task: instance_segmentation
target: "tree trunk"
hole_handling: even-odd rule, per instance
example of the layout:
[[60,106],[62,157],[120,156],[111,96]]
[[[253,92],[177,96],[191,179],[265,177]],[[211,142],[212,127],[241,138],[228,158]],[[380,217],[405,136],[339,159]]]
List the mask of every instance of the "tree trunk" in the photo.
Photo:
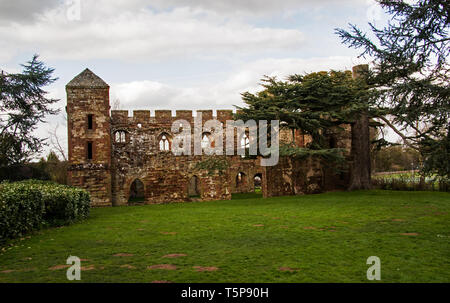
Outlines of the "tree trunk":
[[[348,190],[369,189],[371,188],[371,169],[370,146],[370,135],[368,113],[366,111],[361,113],[354,123],[351,126],[351,134],[352,138],[351,149],[350,179]],[[353,78],[364,78],[367,71],[368,73],[368,65],[359,65],[353,67]]]
[[352,142],[351,147],[350,179],[348,190],[367,189],[371,189],[371,170],[370,147],[369,121],[367,113],[362,113],[356,121],[352,124],[351,129]]

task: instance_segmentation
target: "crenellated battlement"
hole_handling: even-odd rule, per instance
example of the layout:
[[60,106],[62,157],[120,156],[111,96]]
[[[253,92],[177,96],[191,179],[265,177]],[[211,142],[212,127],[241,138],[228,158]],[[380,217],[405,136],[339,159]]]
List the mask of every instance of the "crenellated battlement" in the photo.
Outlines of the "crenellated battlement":
[[176,110],[174,115],[173,110],[156,110],[152,112],[151,110],[133,110],[131,117],[128,110],[111,110],[111,118],[113,124],[140,123],[142,124],[151,123],[171,123],[174,121],[181,119],[186,120],[193,123],[194,117],[202,113],[202,120],[205,121],[212,119],[216,119],[223,123],[224,123],[228,120],[232,120],[236,111],[232,110],[214,110],[211,109],[207,110]]

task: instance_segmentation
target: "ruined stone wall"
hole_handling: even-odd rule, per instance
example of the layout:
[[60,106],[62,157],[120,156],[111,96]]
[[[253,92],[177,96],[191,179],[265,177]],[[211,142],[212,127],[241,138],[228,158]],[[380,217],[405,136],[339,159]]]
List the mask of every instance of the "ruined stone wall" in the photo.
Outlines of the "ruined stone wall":
[[[175,120],[182,119],[190,122],[192,132],[194,128],[192,111],[176,111],[176,115],[172,115],[171,111],[157,110],[153,117],[148,110],[133,111],[132,116],[128,116],[128,111],[121,111],[112,110],[109,125],[104,124],[104,119],[95,122],[104,130],[109,129],[110,152],[106,144],[102,145],[104,133],[96,137],[96,130],[91,135],[83,129],[83,122],[73,129],[71,133],[74,138],[83,137],[94,140],[103,149],[95,149],[93,163],[86,163],[82,144],[77,144],[78,149],[71,151],[71,158],[73,162],[70,175],[73,185],[89,189],[93,198],[93,206],[110,205],[128,205],[132,183],[138,179],[144,184],[144,204],[192,201],[221,200],[230,199],[232,193],[254,192],[254,176],[261,175],[263,197],[322,192],[339,187],[336,176],[329,168],[321,166],[318,161],[306,160],[301,161],[281,157],[278,165],[271,167],[260,167],[260,159],[256,157],[227,156],[230,165],[228,169],[221,174],[196,169],[197,163],[205,160],[209,156],[174,156],[171,151],[161,151],[159,144],[162,134],[172,141],[171,125]],[[297,131],[293,134],[290,130],[283,130],[280,135],[282,143],[288,143],[295,135],[295,143],[302,148],[310,138]],[[231,111],[218,111],[215,118],[212,111],[202,111],[204,124],[208,119],[217,119],[224,124],[231,119]],[[72,125],[86,116],[86,112],[92,113],[96,116],[101,116],[91,109],[81,109],[74,107],[76,113],[71,116],[73,120]],[[198,195],[193,196],[189,194],[190,183],[195,176]],[[346,147],[347,141],[341,140],[339,146]],[[116,137],[117,132],[123,133],[124,137]],[[110,162],[105,158],[109,151]],[[239,142],[235,137],[235,149]],[[223,144],[225,148],[225,135]],[[80,141],[76,139],[70,142]]]
[[296,159],[285,157],[281,157],[278,165],[271,167],[266,167],[263,183],[263,196],[267,197],[293,195],[311,194],[334,190],[341,190],[345,189],[348,183],[348,173],[339,171],[335,167],[331,166],[327,163],[316,158]]
[[[264,175],[265,171],[264,167],[260,166],[260,159],[251,159],[243,158],[239,155],[231,157],[231,164],[229,169],[231,188],[232,193],[240,193],[253,192],[255,187],[254,180],[255,175]],[[239,173],[241,173],[241,178],[238,178]]]
[[91,202],[92,206],[100,207],[101,206],[112,206],[111,197],[111,176],[109,170],[99,165],[85,164],[80,165],[72,166],[69,172],[70,181],[72,186],[83,188],[89,191],[91,196]]
[[312,138],[308,135],[303,134],[300,130],[294,130],[294,131],[290,129],[282,127],[283,128],[280,128],[279,138],[280,144],[290,144],[294,143],[296,146],[300,147],[304,147],[309,143],[311,142]]
[[[209,158],[208,156],[174,156],[170,150],[161,150],[160,142],[164,135],[170,146],[173,136],[171,129],[173,122],[180,119],[188,121],[194,134],[194,118],[191,110],[177,110],[174,116],[170,110],[155,110],[153,117],[149,110],[135,110],[131,115],[125,110],[114,110],[110,112],[109,97],[109,85],[87,69],[66,85],[69,149],[69,181],[72,185],[87,189],[91,193],[92,206],[128,205],[131,191],[135,197],[137,188],[142,192],[143,203],[158,203],[218,200],[230,199],[232,193],[242,193],[255,191],[254,179],[257,174],[261,179],[262,192],[264,197],[313,193],[340,188],[348,182],[348,175],[336,173],[333,167],[314,159],[298,160],[281,157],[278,165],[271,167],[261,167],[259,157],[243,157],[237,154],[236,150],[240,140],[234,132],[235,155],[226,157],[230,166],[224,171],[211,172],[197,169],[197,164]],[[305,147],[312,139],[308,136],[303,134],[298,130],[292,131],[283,127],[280,132],[280,143],[294,142],[298,147]],[[203,123],[211,119],[218,119],[225,129],[227,120],[232,120],[232,110],[218,110],[215,117],[212,110],[197,111],[197,116],[201,111]],[[336,146],[350,151],[351,139],[346,132],[342,133],[336,132],[340,136],[333,139]],[[88,155],[88,142],[92,147],[92,159]],[[222,139],[224,151],[226,146],[226,131]],[[92,118],[92,128],[87,118],[90,114]],[[191,142],[192,153],[195,145]]]
[[[229,170],[220,174],[216,172],[210,172],[196,169],[197,163],[206,160],[209,156],[174,156],[171,151],[161,151],[159,143],[164,134],[172,145],[173,134],[171,128],[173,122],[180,119],[190,122],[192,133],[194,129],[194,119],[191,111],[184,110],[176,111],[176,115],[172,116],[171,110],[156,110],[153,117],[148,109],[140,111],[133,111],[133,115],[129,118],[128,111],[111,111],[112,154],[112,188],[114,205],[124,205],[128,203],[129,191],[132,182],[137,179],[141,180],[145,187],[145,203],[161,203],[181,201],[230,199],[233,189],[232,174]],[[217,117],[213,117],[213,110],[203,110],[202,115],[203,124],[210,119],[216,119],[226,125],[226,120],[231,120],[232,110],[217,110]],[[189,188],[191,181],[196,176],[199,195],[194,197],[190,197]],[[125,142],[116,142],[116,132],[125,132]],[[240,167],[234,163],[242,161],[237,157],[227,157],[232,167]],[[194,145],[192,137],[191,150],[193,154]],[[224,136],[223,147],[227,136]]]

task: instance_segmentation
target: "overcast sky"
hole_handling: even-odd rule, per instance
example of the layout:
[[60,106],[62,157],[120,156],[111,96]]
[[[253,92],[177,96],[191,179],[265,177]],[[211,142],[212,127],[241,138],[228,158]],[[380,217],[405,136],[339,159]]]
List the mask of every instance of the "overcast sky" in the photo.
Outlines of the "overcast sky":
[[55,76],[60,79],[47,89],[52,97],[61,99],[57,106],[62,109],[60,116],[49,119],[49,123],[40,126],[37,132],[40,136],[48,136],[47,131],[59,124],[58,134],[66,146],[66,127],[63,115],[66,102],[65,85],[85,68],[89,68],[111,86],[110,96],[111,104],[118,99],[121,109],[136,109],[234,109],[233,105],[243,105],[239,94],[246,91],[257,92],[259,80],[265,75],[277,76],[283,79],[290,74],[335,69],[351,69],[352,65],[367,62],[356,56],[360,53],[341,44],[334,32],[335,27],[346,27],[348,23],[354,23],[364,28],[367,22],[382,22],[383,13],[373,0],[148,0],[71,0],[0,0],[0,68],[9,72],[20,72],[20,64],[30,60],[33,54],[37,53],[45,64],[55,69]]

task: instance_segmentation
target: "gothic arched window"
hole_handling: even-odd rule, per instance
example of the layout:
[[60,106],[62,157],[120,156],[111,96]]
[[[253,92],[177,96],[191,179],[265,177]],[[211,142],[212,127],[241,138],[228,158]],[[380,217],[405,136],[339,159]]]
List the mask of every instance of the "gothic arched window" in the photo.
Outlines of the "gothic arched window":
[[244,133],[241,139],[241,142],[240,143],[242,148],[245,149],[249,148],[250,144],[249,139],[246,133]]
[[202,149],[210,146],[210,141],[209,134],[207,133],[203,133],[202,138],[201,145]]
[[116,131],[114,135],[115,142],[118,143],[126,143],[126,133],[127,132],[119,130],[121,131]]
[[170,139],[168,135],[164,133],[164,134],[161,135],[159,139],[159,150],[162,151],[169,151],[170,149]]
[[247,152],[250,146],[250,143],[248,135],[245,133],[242,134],[240,142],[240,147],[245,151],[243,155],[241,155],[241,157],[245,157],[245,155],[249,152]]

